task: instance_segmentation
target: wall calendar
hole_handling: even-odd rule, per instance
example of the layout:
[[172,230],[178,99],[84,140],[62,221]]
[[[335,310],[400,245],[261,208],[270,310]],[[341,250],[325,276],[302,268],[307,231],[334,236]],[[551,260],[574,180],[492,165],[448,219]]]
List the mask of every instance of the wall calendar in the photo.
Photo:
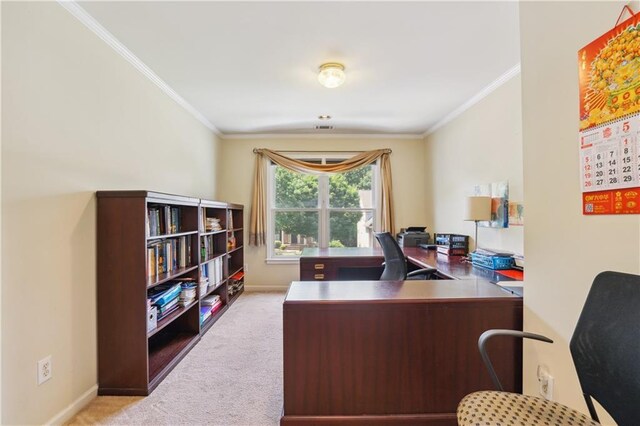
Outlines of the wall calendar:
[[640,14],[631,17],[583,48],[579,52],[580,125],[579,140],[583,214],[587,215],[604,214],[640,214]]

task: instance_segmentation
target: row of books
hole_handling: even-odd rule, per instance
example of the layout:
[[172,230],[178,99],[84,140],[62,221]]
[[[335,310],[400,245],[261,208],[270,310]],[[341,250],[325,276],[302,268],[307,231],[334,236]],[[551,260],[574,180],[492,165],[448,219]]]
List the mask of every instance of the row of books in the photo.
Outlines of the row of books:
[[218,257],[207,263],[201,266],[201,276],[206,277],[209,281],[211,285],[216,285],[220,283],[224,279],[223,266],[223,257]]
[[214,235],[209,235],[201,237],[201,257],[203,261],[205,261],[210,258],[214,256],[220,255],[226,251],[224,238],[224,234],[218,234]]
[[163,273],[170,272],[174,270],[191,266],[192,262],[191,243],[191,235],[181,237],[156,241],[147,246],[147,272],[148,276],[154,276]]
[[181,208],[168,206],[154,206],[148,208],[147,215],[147,235],[152,236],[157,236],[178,233],[181,229]]
[[222,300],[220,295],[214,295],[216,294],[205,297],[201,300],[200,315],[200,323],[202,324],[214,314],[222,308],[223,304]]

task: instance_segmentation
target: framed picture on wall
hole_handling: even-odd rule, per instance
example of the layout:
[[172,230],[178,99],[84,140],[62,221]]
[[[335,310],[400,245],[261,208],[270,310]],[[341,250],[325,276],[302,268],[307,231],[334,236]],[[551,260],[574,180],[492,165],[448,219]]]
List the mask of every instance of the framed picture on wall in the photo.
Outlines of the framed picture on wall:
[[474,188],[474,195],[479,196],[491,196],[491,220],[489,221],[478,222],[478,225],[482,227],[501,228],[507,228],[509,225],[509,201],[508,197],[509,193],[507,180],[506,181],[487,184],[477,185]]

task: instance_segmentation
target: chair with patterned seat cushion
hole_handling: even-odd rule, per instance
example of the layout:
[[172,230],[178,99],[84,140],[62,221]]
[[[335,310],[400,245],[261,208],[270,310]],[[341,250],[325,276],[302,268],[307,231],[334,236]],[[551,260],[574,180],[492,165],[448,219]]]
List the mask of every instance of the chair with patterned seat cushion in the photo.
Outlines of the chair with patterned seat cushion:
[[597,425],[599,420],[592,399],[597,400],[620,426],[640,426],[640,341],[640,276],[615,272],[602,272],[595,278],[570,342],[570,350],[591,419],[575,410],[555,402],[532,396],[502,392],[502,386],[496,375],[485,348],[486,342],[494,336],[512,336],[552,342],[548,338],[530,333],[508,330],[489,330],[481,335],[478,343],[481,355],[494,384],[501,391],[481,391],[467,395],[458,405],[457,416],[459,426],[538,425]]

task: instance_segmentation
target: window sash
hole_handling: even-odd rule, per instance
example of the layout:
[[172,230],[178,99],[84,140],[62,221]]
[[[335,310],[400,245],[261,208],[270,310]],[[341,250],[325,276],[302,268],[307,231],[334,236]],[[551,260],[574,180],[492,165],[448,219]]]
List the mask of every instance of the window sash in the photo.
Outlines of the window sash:
[[[373,229],[377,231],[381,218],[380,205],[379,162],[370,165],[372,176],[372,208],[357,207],[329,207],[330,190],[329,175],[325,174],[318,175],[318,207],[310,208],[275,207],[275,171],[278,166],[270,162],[267,173],[267,197],[268,201],[267,216],[267,260],[298,261],[299,256],[276,256],[274,244],[275,228],[275,217],[277,212],[318,212],[319,216],[318,233],[318,244],[320,248],[327,248],[330,241],[330,215],[334,212],[371,212],[373,217]],[[319,157],[294,156],[309,161],[317,161],[323,164],[330,162],[343,160],[345,153],[341,154],[329,154]]]

